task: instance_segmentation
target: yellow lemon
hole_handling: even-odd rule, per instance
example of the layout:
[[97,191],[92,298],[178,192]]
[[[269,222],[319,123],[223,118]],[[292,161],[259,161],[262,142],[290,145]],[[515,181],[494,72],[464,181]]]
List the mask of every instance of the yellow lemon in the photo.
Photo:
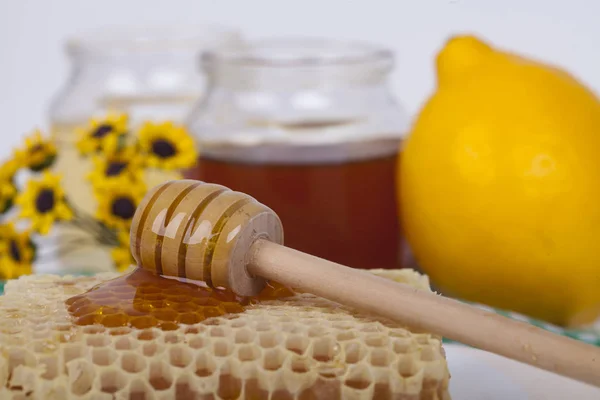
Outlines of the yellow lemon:
[[398,184],[402,220],[406,235],[417,261],[442,291],[462,298],[516,311],[561,325],[578,325],[592,322],[600,313],[600,102],[592,92],[563,70],[496,49],[472,36],[460,36],[448,41],[437,57],[438,88],[421,111],[404,146]]

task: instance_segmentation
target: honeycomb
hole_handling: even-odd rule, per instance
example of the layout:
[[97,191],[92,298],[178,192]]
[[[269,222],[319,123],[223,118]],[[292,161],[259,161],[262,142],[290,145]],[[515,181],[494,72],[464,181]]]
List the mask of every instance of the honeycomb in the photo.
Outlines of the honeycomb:
[[[242,299],[239,308],[228,311],[222,303],[231,303],[231,294],[219,293],[203,297],[224,300],[217,305],[200,304],[204,307],[221,307],[228,312],[212,316],[205,313],[192,321],[181,317],[188,309],[180,310],[178,317],[163,327],[155,311],[171,307],[167,295],[161,307],[142,309],[143,315],[122,314],[131,317],[155,316],[156,325],[135,327],[135,319],[121,317],[119,324],[104,320],[107,316],[121,313],[118,304],[121,291],[113,290],[95,300],[103,299],[100,308],[76,315],[77,309],[90,304],[75,304],[85,292],[106,281],[117,278],[117,274],[107,273],[89,277],[80,277],[41,275],[25,276],[7,283],[4,296],[0,296],[0,399],[88,399],[175,400],[266,399],[277,400],[350,399],[448,400],[449,373],[440,338],[428,333],[413,331],[399,324],[364,314],[310,294],[294,294],[283,299],[278,295],[256,299]],[[429,288],[428,279],[411,270],[388,271],[374,270],[377,274],[422,288]],[[90,314],[89,320],[76,322]]]

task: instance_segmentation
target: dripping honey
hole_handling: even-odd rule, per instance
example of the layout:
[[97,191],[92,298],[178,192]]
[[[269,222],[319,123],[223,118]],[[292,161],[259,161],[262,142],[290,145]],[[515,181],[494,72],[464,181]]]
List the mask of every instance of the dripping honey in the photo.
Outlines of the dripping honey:
[[269,300],[291,296],[293,292],[285,287],[275,284],[270,284],[256,297],[241,297],[229,290],[208,288],[199,284],[162,277],[138,267],[131,273],[103,283],[96,286],[84,293],[73,297],[66,301],[69,313],[74,317],[76,325],[86,325],[101,324],[108,328],[128,326],[140,329],[155,327],[165,330],[176,330],[180,324],[195,324],[208,318],[243,312],[246,306],[261,300]]

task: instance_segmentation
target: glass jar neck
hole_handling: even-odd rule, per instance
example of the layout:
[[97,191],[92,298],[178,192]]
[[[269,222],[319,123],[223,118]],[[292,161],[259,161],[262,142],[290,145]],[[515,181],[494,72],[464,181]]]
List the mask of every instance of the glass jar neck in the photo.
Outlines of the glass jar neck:
[[107,112],[123,112],[129,114],[130,120],[159,119],[169,119],[182,120],[201,95],[205,87],[205,77],[196,70],[197,58],[202,49],[224,45],[232,46],[243,41],[240,34],[236,30],[211,26],[188,26],[177,26],[132,28],[126,27],[106,29],[85,34],[68,41],[66,49],[71,62],[71,71],[68,80],[54,98],[49,111],[53,124],[68,125],[81,124],[93,115],[103,115]]
[[301,67],[285,68],[259,67],[250,67],[230,65],[223,65],[206,72],[210,85],[219,86],[233,90],[250,91],[258,90],[291,91],[324,88],[337,88],[363,86],[376,86],[385,84],[390,72],[373,66],[334,66],[305,68]]
[[104,83],[107,90],[119,93],[130,93],[142,88],[159,90],[164,89],[177,89],[186,82],[185,77],[191,77],[199,75],[193,66],[196,56],[196,51],[173,53],[163,53],[159,52],[147,53],[113,54],[106,54],[84,51],[76,53],[71,53],[72,74],[70,79],[77,81],[97,80],[95,84]]
[[246,45],[242,48],[207,51],[202,58],[202,65],[211,85],[220,86],[234,90],[255,90],[288,91],[322,88],[335,88],[363,86],[375,86],[385,84],[393,66],[393,55],[389,51],[366,44],[349,42],[331,41],[320,39],[273,39]]

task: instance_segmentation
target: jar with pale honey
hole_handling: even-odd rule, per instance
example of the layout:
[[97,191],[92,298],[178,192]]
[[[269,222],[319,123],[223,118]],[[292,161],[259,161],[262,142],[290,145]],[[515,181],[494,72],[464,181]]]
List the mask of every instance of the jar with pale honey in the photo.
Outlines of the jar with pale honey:
[[[65,45],[71,68],[68,78],[51,103],[49,113],[52,137],[58,148],[58,156],[52,170],[62,176],[61,184],[71,205],[85,215],[94,217],[98,204],[88,177],[94,165],[92,157],[82,157],[75,145],[78,139],[77,128],[86,127],[90,118],[104,119],[108,114],[127,115],[130,129],[135,130],[145,121],[161,122],[168,121],[181,124],[205,91],[205,79],[196,66],[198,56],[203,49],[222,45],[233,46],[242,42],[242,36],[236,29],[214,25],[114,27],[97,31],[92,31],[70,38]],[[111,271],[113,264],[109,249],[99,245],[92,230],[62,225],[56,227],[47,239],[49,246],[65,248],[51,262],[40,265],[37,271],[47,273],[70,273]],[[147,169],[144,177],[148,188],[179,175],[172,172]]]
[[188,119],[189,128],[197,137],[201,154],[196,168],[188,172],[188,177],[222,185],[251,195],[277,212],[285,228],[285,243],[290,247],[356,268],[398,268],[401,259],[399,222],[397,216],[395,174],[402,136],[407,122],[403,109],[394,98],[389,80],[395,58],[389,50],[370,44],[321,39],[290,38],[286,39],[269,39],[247,44],[240,48],[222,48],[205,52],[200,59],[209,83],[209,92]]

